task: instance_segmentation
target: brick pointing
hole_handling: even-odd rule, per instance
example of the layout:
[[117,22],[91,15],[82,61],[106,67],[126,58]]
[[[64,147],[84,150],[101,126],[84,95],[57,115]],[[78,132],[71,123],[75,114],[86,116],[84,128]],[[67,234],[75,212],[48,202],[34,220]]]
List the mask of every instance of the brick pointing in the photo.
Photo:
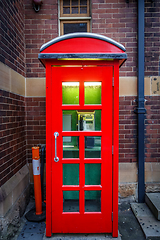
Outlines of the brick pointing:
[[30,98],[26,98],[26,149],[27,151],[26,156],[27,158],[27,162],[31,162],[32,160],[32,152],[31,150],[33,146],[39,146],[37,145],[45,144],[46,140],[46,127],[45,114],[46,116],[45,109],[45,97],[34,97],[36,98],[28,97]]
[[[119,162],[137,162],[137,114],[134,113],[134,109],[136,108],[136,97],[120,97],[119,106]],[[160,144],[160,108],[159,110],[160,102],[160,96],[145,96],[146,101],[145,106],[146,110],[145,119],[145,162],[160,162],[160,148],[159,150]]]
[[145,2],[145,75],[148,76],[157,76],[160,74],[159,70],[160,58],[160,1],[158,0],[152,1],[148,0],[146,1]]
[[112,1],[107,1],[103,0],[99,1],[94,0],[92,3],[92,32],[101,34],[111,38],[124,45],[126,49],[128,55],[128,59],[125,64],[121,67],[120,72],[120,76],[136,76],[137,54],[137,38],[136,40],[137,32],[137,5],[136,1],[129,1],[129,4],[124,1],[120,1],[116,0]]
[[150,97],[146,97],[146,107],[145,105],[147,112],[145,122],[146,129],[145,130],[145,150],[146,162],[160,162],[160,106],[160,96],[152,96]]
[[0,122],[0,186],[4,184],[8,180],[18,171],[26,164],[26,150],[25,127],[25,98],[21,96],[1,90],[0,91],[0,107],[1,111]]
[[4,0],[0,0],[0,18],[1,22],[0,27],[0,61],[10,67],[17,72],[24,76],[25,74],[25,48],[24,27],[24,9],[23,0],[12,0],[8,1]]
[[136,98],[135,96],[131,97],[127,96],[129,97],[120,97],[119,100],[119,162],[136,162],[137,160],[137,116],[134,112],[134,110],[136,107]]
[[44,77],[45,75],[45,70],[43,66],[39,61],[38,58],[38,54],[41,46],[45,43],[58,36],[58,7],[57,0],[52,1],[50,0],[45,0],[42,6],[40,11],[36,13],[33,9],[32,5],[31,0],[24,0],[25,8],[25,31],[26,53],[26,76],[29,77]]

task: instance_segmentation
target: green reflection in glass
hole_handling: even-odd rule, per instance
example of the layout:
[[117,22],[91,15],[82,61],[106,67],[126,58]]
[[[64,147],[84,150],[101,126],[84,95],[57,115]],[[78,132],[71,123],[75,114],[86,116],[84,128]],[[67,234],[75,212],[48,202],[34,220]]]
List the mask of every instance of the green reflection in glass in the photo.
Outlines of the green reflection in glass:
[[85,93],[85,104],[101,104],[101,82],[86,82],[84,83]]
[[68,137],[63,137],[63,158],[79,158],[79,137],[67,136]]
[[71,110],[63,110],[63,131],[100,131],[101,129],[101,110],[97,110],[85,112],[81,111]]
[[100,185],[101,183],[101,164],[85,164],[85,185]]
[[75,105],[79,104],[79,82],[63,82],[62,85],[62,103],[64,104],[68,104]]
[[85,158],[101,158],[101,137],[85,137]]
[[76,110],[63,110],[63,131],[77,131],[78,127],[77,112]]
[[79,185],[79,164],[63,164],[63,185]]

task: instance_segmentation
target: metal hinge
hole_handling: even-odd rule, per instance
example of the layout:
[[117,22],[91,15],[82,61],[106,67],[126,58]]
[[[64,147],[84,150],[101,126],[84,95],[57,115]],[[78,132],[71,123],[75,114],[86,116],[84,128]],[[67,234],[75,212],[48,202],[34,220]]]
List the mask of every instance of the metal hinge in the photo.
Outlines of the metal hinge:
[[114,146],[112,144],[112,156],[114,152]]
[[112,223],[113,221],[113,211],[112,213]]
[[112,77],[112,85],[114,88],[114,77]]

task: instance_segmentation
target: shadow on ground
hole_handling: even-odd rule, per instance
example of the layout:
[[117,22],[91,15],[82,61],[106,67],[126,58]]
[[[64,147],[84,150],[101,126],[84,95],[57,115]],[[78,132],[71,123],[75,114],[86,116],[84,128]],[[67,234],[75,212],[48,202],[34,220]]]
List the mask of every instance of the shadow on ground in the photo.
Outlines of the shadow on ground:
[[119,205],[119,230],[122,240],[145,240],[145,237],[139,224],[131,209],[131,207],[129,203],[123,202]]
[[[119,204],[119,233],[121,240],[145,240],[145,237],[141,228],[136,218],[131,209],[130,203],[124,202],[123,202]],[[13,240],[22,240],[26,239],[31,240],[31,239],[36,240],[48,239],[49,240],[51,238],[45,238],[44,231],[45,233],[45,224],[43,221],[43,226],[39,226],[40,224],[36,223],[34,224],[32,223],[33,226],[30,226],[30,222],[27,221],[24,216],[21,220],[21,227],[16,235]],[[94,239],[101,239],[105,238],[107,240],[108,236],[107,235],[102,237],[103,236],[99,234],[98,233]],[[34,203],[35,202],[31,201],[27,208],[26,212],[33,207]],[[83,239],[82,236],[80,238],[78,234],[76,236],[72,236],[73,239]],[[89,237],[85,236],[85,239],[89,239]],[[62,236],[61,239],[63,239]],[[39,228],[39,227],[40,227],[40,231]],[[57,238],[59,237],[58,235]]]

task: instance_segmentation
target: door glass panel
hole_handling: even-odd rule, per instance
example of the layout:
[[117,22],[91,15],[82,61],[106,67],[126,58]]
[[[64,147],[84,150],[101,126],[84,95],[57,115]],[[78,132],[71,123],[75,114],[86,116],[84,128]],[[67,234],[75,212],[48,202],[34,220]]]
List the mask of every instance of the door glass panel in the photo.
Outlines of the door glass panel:
[[85,99],[85,104],[101,104],[101,82],[86,82],[84,83]]
[[63,212],[79,212],[79,191],[63,191]]
[[67,136],[68,137],[63,137],[63,158],[79,158],[79,137]]
[[101,137],[97,137],[87,136],[89,137],[85,137],[85,158],[101,158]]
[[79,82],[63,82],[62,85],[62,103],[64,104],[68,104],[75,105],[79,104]]
[[85,191],[85,212],[101,212],[101,191]]
[[87,112],[82,111],[72,110],[64,110],[63,113],[63,131],[100,131],[101,129],[101,110],[85,111]]
[[63,164],[63,185],[79,185],[79,164]]
[[101,164],[85,164],[85,185],[100,185],[101,183]]

